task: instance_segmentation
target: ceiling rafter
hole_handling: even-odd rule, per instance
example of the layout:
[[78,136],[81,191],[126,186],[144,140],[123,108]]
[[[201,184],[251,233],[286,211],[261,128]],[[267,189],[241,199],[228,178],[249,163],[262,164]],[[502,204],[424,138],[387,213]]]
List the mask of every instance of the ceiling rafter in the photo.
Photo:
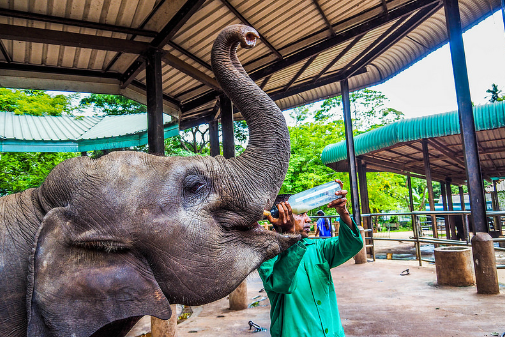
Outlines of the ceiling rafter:
[[286,92],[291,86],[303,73],[317,57],[319,55],[314,55],[305,62],[305,63],[293,77],[284,88],[283,91]]
[[141,29],[95,22],[79,20],[69,18],[59,17],[36,13],[32,13],[2,8],[0,10],[0,16],[24,19],[42,22],[53,23],[72,26],[101,30],[120,33],[150,37],[155,37],[158,33],[154,31]]
[[199,64],[209,70],[213,70],[212,69],[211,65],[210,65],[198,57],[188,51],[172,41],[168,41],[168,45],[181,53]]
[[365,34],[362,34],[357,37],[348,44],[331,62],[321,70],[319,74],[315,76],[315,78],[311,81],[314,83],[316,82],[337,62],[350,50],[362,39]]
[[[142,30],[149,21],[156,13],[160,7],[164,4],[166,0],[160,0],[154,7],[150,12],[149,15],[147,15],[139,26],[140,30],[141,28]],[[122,52],[118,52],[111,60],[105,68],[104,70],[105,72],[109,71],[122,54]],[[135,39],[137,35],[133,35],[128,39],[132,40]]]
[[430,144],[430,145],[453,161],[459,166],[464,169],[465,169],[465,165],[463,161],[456,156],[456,153],[448,149],[442,144],[440,142],[433,138],[427,140]]
[[312,46],[285,56],[283,60],[278,60],[260,69],[251,72],[250,76],[253,80],[257,80],[302,61],[312,56],[320,53],[348,40],[352,39],[371,30],[402,17],[427,6],[439,5],[441,3],[437,0],[419,0],[414,2],[410,2],[404,5],[399,6],[389,11],[388,16],[373,17],[346,30],[338,33],[334,36],[315,43]]
[[322,18],[325,22],[332,36],[335,36],[336,34],[333,27],[329,21],[323,10],[320,5],[318,1],[319,0],[312,0],[316,8],[320,14]]
[[[162,48],[192,16],[203,4],[206,0],[187,0],[179,10],[148,45],[154,48]],[[122,85],[123,88],[127,87],[139,73],[138,69],[145,66],[145,59],[139,56],[132,64],[123,75],[121,79]]]
[[[163,94],[163,100],[168,102],[180,108],[181,104],[180,101],[166,94]],[[132,85],[146,92],[147,94],[147,86],[140,82],[135,80],[136,81],[132,81]]]
[[261,83],[259,87],[263,90],[263,89],[266,85],[269,80],[270,80],[271,76],[272,75],[265,77]]
[[[228,0],[221,0],[222,3],[240,20],[243,24],[254,28],[254,27],[244,16],[234,8]],[[275,54],[278,59],[282,59],[283,57],[277,49],[273,47],[263,35],[257,30],[256,30],[258,33],[260,37],[260,41],[261,41]]]
[[45,29],[14,25],[0,24],[0,34],[2,39],[48,44],[68,46],[93,49],[113,51],[120,51],[135,54],[141,54],[147,49],[148,44],[144,42],[127,40],[123,39],[84,34],[60,31]]
[[360,69],[371,62],[379,56],[386,50],[408,34],[413,30],[427,18],[442,7],[442,3],[436,2],[421,9],[414,14],[379,44],[371,50],[362,58],[351,66],[348,66],[346,71],[351,77],[354,72]]
[[[337,82],[347,78],[347,74],[340,72],[330,75],[325,77],[319,81],[315,83],[306,83],[291,87],[289,90],[285,91],[282,89],[272,92],[268,93],[271,98],[275,101],[284,98],[305,92],[305,91],[313,89]],[[358,73],[357,71],[355,75],[366,73],[366,68],[362,68]]]
[[[390,10],[387,15],[369,18],[339,33],[332,37],[322,40],[313,44],[309,47],[286,56],[281,60],[277,60],[265,66],[249,72],[250,78],[254,81],[264,78],[289,67],[299,62],[309,58],[348,40],[355,38],[382,25],[395,20],[419,10],[427,6],[441,3],[437,0],[416,0],[398,6]],[[339,73],[321,79],[317,84],[296,86],[292,87],[287,92],[277,91],[271,94],[271,98],[275,100],[290,96],[346,78]],[[215,99],[214,98],[221,93],[213,90],[202,95],[182,105],[183,111],[188,111],[194,109]],[[352,19],[368,15],[369,10],[352,17]],[[367,70],[363,67],[357,73],[362,73]],[[332,26],[335,27],[343,23],[340,22]],[[250,63],[256,62],[252,60]]]
[[3,54],[4,58],[7,62],[7,63],[11,63],[12,62],[12,58],[11,57],[8,53],[2,40],[0,38],[0,52]]
[[162,56],[162,61],[172,67],[201,82],[215,90],[220,90],[220,87],[217,81],[199,70],[186,63],[174,56],[168,52],[164,52]]

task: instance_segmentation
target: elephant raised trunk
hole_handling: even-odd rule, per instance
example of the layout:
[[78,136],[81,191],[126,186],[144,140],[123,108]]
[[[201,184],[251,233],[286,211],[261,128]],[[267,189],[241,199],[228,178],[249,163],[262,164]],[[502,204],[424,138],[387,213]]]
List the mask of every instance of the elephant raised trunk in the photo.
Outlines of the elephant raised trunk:
[[284,179],[289,159],[289,137],[284,118],[275,104],[247,75],[236,57],[236,46],[252,47],[258,34],[250,28],[236,25],[225,29],[219,36],[213,49],[212,60],[214,71],[223,89],[242,112],[250,128],[250,140],[246,151],[238,158],[208,157],[161,157],[139,152],[123,151],[113,152],[98,159],[76,157],[57,165],[39,188],[0,198],[0,323],[0,336],[22,337],[91,336],[121,336],[126,327],[143,315],[151,315],[164,319],[170,318],[170,303],[197,305],[212,302],[227,295],[264,261],[283,251],[300,239],[298,235],[282,235],[264,229],[257,223],[266,207],[270,207]]
[[[289,134],[284,117],[278,107],[265,92],[263,92],[247,74],[238,60],[236,52],[239,44],[244,48],[251,48],[255,46],[256,40],[260,36],[253,28],[242,25],[233,25],[224,29],[217,38],[212,49],[212,67],[216,77],[223,90],[238,108],[245,119],[249,128],[249,141],[246,151],[239,156],[234,164],[240,167],[244,184],[250,184],[249,194],[263,203],[262,208],[270,208],[283,182],[288,166],[290,154],[290,143]],[[257,167],[263,165],[263,170]]]

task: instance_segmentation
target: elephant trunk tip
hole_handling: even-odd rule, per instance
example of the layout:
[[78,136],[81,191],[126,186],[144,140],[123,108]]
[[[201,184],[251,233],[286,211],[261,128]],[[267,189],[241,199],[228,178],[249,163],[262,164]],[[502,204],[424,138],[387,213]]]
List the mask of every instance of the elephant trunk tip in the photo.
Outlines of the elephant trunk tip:
[[244,48],[253,48],[256,44],[256,40],[260,38],[258,34],[255,30],[253,30],[246,33],[245,33],[241,42],[241,47]]

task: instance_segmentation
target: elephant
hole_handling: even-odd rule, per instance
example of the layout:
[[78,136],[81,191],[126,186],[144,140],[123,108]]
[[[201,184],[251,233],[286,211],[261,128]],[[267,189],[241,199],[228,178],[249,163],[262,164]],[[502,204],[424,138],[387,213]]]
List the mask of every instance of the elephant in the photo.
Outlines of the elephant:
[[97,159],[82,156],[68,159],[55,167],[40,186],[0,198],[0,336],[123,336],[141,316],[150,315],[167,320],[171,315],[170,304],[200,305],[220,299],[230,293],[255,269],[264,261],[273,257],[300,240],[299,235],[281,235],[263,229],[258,223],[264,210],[270,208],[282,184],[287,170],[290,153],[289,135],[286,122],[279,108],[248,76],[237,58],[237,47],[253,48],[259,35],[253,28],[240,25],[226,27],[218,36],[212,48],[212,67],[221,89],[241,111],[249,127],[250,137],[246,150],[238,157],[226,159],[222,156],[166,157],[131,151],[117,151]]

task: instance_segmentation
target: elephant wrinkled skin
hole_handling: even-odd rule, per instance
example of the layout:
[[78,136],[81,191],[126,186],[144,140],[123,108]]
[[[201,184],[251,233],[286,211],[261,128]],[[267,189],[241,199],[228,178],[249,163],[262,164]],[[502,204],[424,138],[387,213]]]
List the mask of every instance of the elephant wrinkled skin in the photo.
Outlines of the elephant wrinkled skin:
[[250,128],[249,146],[241,156],[227,160],[222,157],[161,157],[135,152],[114,152],[99,159],[84,157],[70,159],[56,166],[40,187],[0,198],[0,336],[122,336],[142,315],[152,315],[167,320],[171,315],[169,303],[196,305],[210,302],[226,296],[253,270],[265,260],[271,258],[299,240],[299,236],[284,236],[265,231],[257,224],[264,209],[269,208],[280,188],[286,172],[290,153],[289,136],[285,120],[277,106],[246,74],[235,55],[239,44],[244,48],[251,48],[259,35],[251,28],[236,24],[223,30],[213,45],[212,64],[218,82],[242,113]]

